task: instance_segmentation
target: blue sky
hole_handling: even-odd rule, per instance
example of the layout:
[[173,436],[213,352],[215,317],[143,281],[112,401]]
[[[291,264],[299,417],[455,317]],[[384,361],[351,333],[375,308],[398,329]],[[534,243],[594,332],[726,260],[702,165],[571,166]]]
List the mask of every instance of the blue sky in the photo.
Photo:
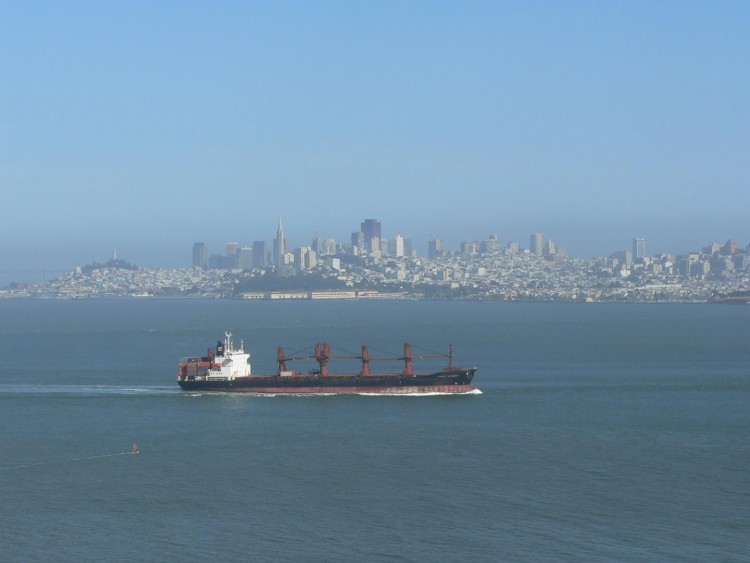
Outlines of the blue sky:
[[527,247],[529,232],[541,231],[583,258],[628,248],[633,236],[645,236],[648,252],[683,252],[732,237],[750,243],[750,33],[750,2],[694,2],[682,0],[654,2],[0,2],[0,184],[2,188],[0,269],[61,269],[108,258],[112,248],[139,265],[188,266],[193,241],[205,241],[215,253],[228,241],[271,240],[281,216],[291,245],[307,244],[315,233],[345,241],[364,218],[379,218],[385,234],[411,237],[421,252],[431,236],[444,239],[449,247],[496,233],[502,241],[517,240]]

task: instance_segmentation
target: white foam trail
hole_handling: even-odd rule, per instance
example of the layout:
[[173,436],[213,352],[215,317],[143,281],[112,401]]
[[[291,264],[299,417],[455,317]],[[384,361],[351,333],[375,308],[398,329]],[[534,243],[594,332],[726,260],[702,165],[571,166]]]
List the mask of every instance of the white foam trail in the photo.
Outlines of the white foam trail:
[[459,393],[451,392],[427,392],[405,393],[357,393],[357,395],[366,396],[375,396],[398,397],[420,397],[443,396],[452,396],[475,395],[481,395],[482,391],[478,389]]
[[119,386],[97,385],[25,385],[3,384],[0,387],[0,394],[27,394],[31,395],[52,394],[83,395],[156,395],[175,394],[180,392],[178,388],[163,386]]
[[116,453],[82,457],[70,458],[66,459],[43,462],[13,466],[5,467],[0,467],[0,471],[7,471],[44,466],[70,463],[82,461],[127,455],[134,455],[138,452],[132,451],[127,451],[125,452],[120,452]]

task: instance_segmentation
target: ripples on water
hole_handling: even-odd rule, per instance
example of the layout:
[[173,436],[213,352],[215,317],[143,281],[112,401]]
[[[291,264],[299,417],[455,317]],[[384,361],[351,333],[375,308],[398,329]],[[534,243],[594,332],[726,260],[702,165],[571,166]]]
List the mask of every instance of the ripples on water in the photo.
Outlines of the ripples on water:
[[[0,543],[6,560],[303,560],[307,561],[544,560],[678,561],[742,560],[746,555],[750,502],[748,425],[750,308],[697,306],[593,306],[469,303],[253,303],[172,301],[0,302]],[[180,393],[174,381],[177,357],[203,352],[228,328],[246,341],[257,373],[271,370],[278,344],[292,351],[323,340],[349,350],[364,344],[397,354],[404,340],[434,351],[455,344],[458,364],[479,367],[475,382],[483,395],[419,398],[351,396],[323,397]],[[128,455],[132,442],[140,443],[141,455]]]

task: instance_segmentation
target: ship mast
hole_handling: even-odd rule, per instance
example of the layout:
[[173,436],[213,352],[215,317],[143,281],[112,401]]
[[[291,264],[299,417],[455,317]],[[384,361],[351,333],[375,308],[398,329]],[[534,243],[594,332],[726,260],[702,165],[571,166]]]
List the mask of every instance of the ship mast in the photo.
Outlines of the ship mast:
[[362,353],[361,357],[362,363],[362,368],[361,375],[366,376],[370,375],[370,360],[369,353],[368,349],[366,345],[362,345]]
[[413,376],[413,363],[411,347],[410,343],[404,343],[404,358],[405,365],[403,375],[406,376]]
[[329,374],[328,368],[327,364],[331,356],[330,353],[330,347],[328,343],[317,343],[315,350],[315,355],[316,359],[319,364],[320,368],[320,376],[328,376]]

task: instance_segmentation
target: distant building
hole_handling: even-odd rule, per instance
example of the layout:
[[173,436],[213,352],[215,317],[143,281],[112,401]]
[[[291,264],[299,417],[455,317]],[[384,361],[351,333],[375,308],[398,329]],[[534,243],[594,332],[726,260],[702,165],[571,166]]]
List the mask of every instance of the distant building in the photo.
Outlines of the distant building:
[[281,219],[279,218],[277,230],[277,236],[274,240],[274,264],[279,267],[285,263],[285,256],[287,253],[287,244],[284,233]]
[[725,254],[734,254],[737,252],[738,246],[739,244],[737,240],[731,239],[730,239],[725,244],[723,249]]
[[445,252],[444,243],[441,239],[433,239],[428,242],[428,258],[433,259],[438,258],[444,256]]
[[712,244],[703,248],[703,253],[706,254],[715,255],[720,253],[722,249],[722,245],[718,243],[712,243]]
[[311,263],[316,263],[315,259],[311,260],[310,256],[315,254],[315,251],[309,246],[305,246],[303,247],[299,247],[294,250],[294,266],[299,270],[307,270],[315,266],[310,266]]
[[194,268],[208,269],[209,265],[209,256],[210,256],[208,248],[206,244],[201,242],[197,242],[193,244],[192,259],[192,264]]
[[362,231],[358,231],[351,234],[351,242],[352,246],[353,254],[358,255],[364,254],[365,249],[364,234]]
[[546,244],[544,244],[544,255],[548,258],[552,258],[556,256],[557,252],[557,248],[555,242],[551,239],[547,239]]
[[629,251],[619,251],[611,254],[608,258],[612,261],[615,261],[618,266],[626,265],[628,266],[632,264],[632,253]]
[[506,249],[510,254],[518,254],[520,251],[520,245],[519,243],[515,241],[512,241],[508,243],[507,242]]
[[253,249],[250,247],[241,247],[237,254],[237,258],[236,262],[238,268],[245,270],[249,270],[253,268]]
[[491,234],[488,240],[482,241],[479,251],[483,254],[495,254],[501,252],[501,243],[496,234]]
[[414,250],[413,247],[412,240],[409,238],[404,238],[404,255],[408,257],[412,257],[416,255]]
[[264,268],[269,265],[267,262],[267,256],[268,252],[267,245],[266,241],[254,241],[252,249],[252,264],[254,268]]
[[404,238],[400,235],[397,234],[394,238],[393,250],[393,254],[397,257],[403,257],[405,254]]
[[465,241],[461,243],[461,254],[468,256],[472,256],[478,254],[479,250],[479,243],[476,241]]
[[646,257],[645,238],[639,237],[634,237],[632,244],[632,255],[633,259],[637,262],[642,261]]
[[220,254],[212,254],[209,256],[209,260],[208,269],[225,269],[227,264],[225,256]]
[[337,250],[337,244],[335,239],[328,238],[323,240],[322,247],[318,249],[319,255],[328,256],[336,254]]
[[380,250],[380,241],[382,237],[381,224],[377,219],[365,219],[365,221],[361,223],[361,231],[364,237],[364,247],[367,252],[372,252]]
[[535,255],[543,256],[543,235],[537,232],[530,235],[530,252]]
[[235,256],[238,254],[240,246],[239,243],[233,242],[229,243],[225,243],[225,255],[228,256]]

